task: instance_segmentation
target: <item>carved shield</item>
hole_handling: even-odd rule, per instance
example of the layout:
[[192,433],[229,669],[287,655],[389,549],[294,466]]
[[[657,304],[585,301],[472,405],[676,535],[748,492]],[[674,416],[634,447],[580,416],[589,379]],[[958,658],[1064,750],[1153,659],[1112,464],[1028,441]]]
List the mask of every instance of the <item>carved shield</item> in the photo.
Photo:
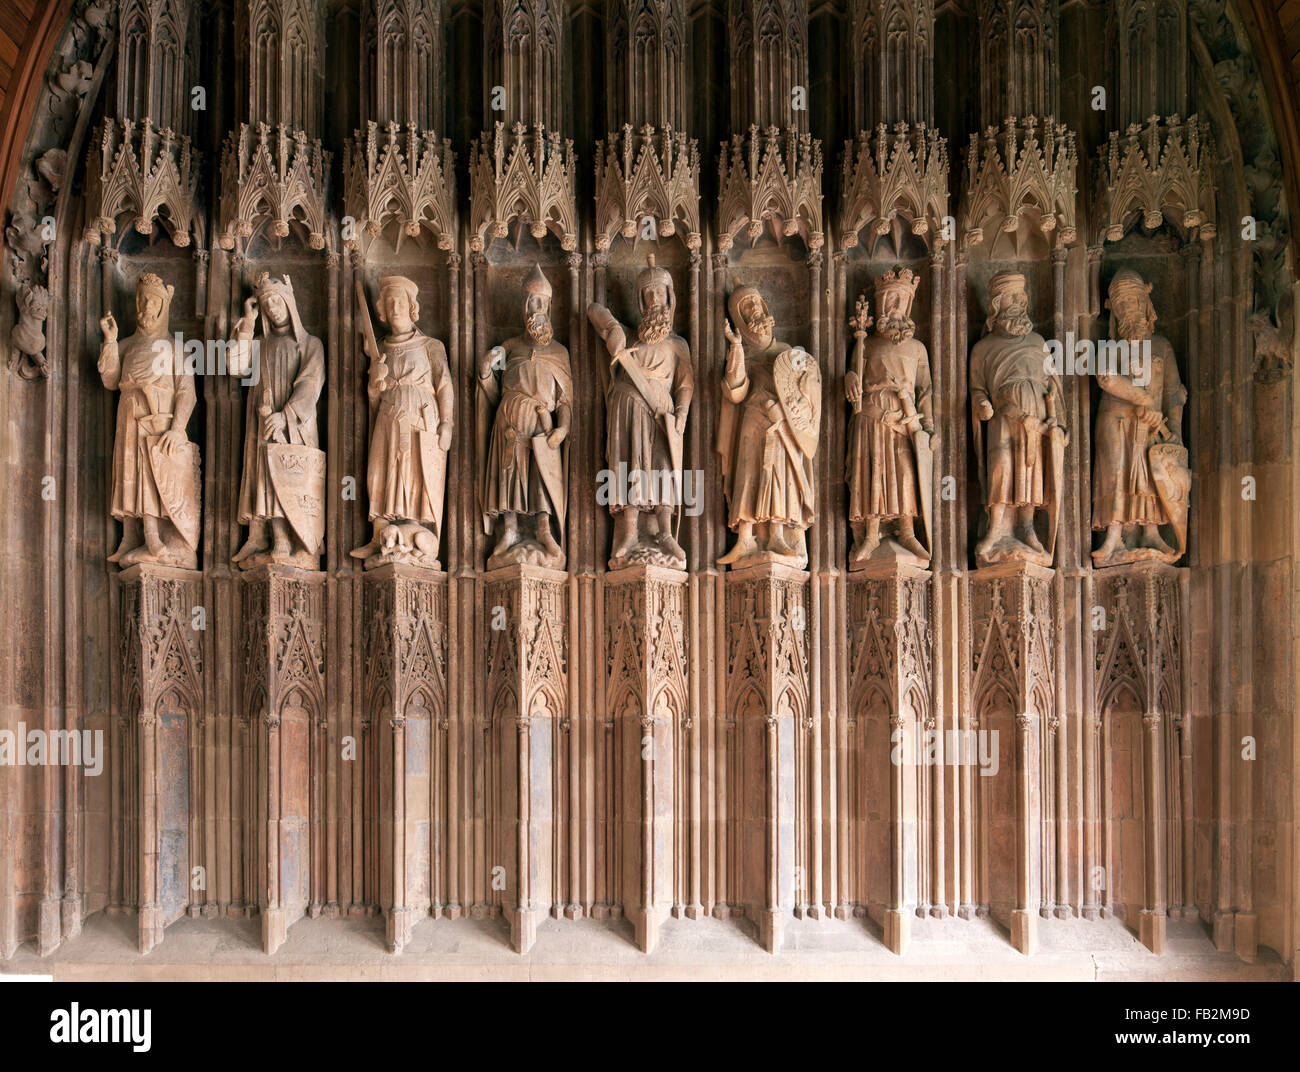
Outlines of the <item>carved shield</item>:
[[1148,451],[1148,459],[1157,496],[1168,516],[1176,534],[1179,556],[1186,550],[1187,521],[1190,498],[1191,475],[1188,467],[1189,455],[1186,447],[1175,441],[1152,444]]
[[822,400],[822,380],[816,358],[801,349],[788,349],[776,356],[773,369],[775,392],[800,450],[810,459],[815,453],[819,435]]
[[148,435],[145,441],[154,480],[164,509],[188,546],[197,551],[200,532],[201,476],[199,445],[188,441],[184,447],[169,455],[160,448],[162,435]]
[[323,450],[299,444],[266,443],[267,461],[273,489],[292,528],[310,552],[315,553],[322,545],[325,517],[326,458]]

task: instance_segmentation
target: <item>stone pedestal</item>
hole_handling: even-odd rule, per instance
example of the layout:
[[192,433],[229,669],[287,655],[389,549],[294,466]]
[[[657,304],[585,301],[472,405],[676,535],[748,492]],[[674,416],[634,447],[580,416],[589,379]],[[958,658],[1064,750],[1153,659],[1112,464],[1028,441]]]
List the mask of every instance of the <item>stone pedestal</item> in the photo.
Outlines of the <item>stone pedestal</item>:
[[648,953],[657,943],[660,925],[670,912],[673,886],[674,789],[677,777],[676,733],[688,710],[686,667],[687,624],[684,606],[687,576],[681,571],[656,566],[638,565],[607,573],[605,580],[605,624],[608,648],[607,705],[615,721],[619,842],[623,849],[618,883],[623,911],[634,925],[638,947]]
[[981,914],[986,911],[1010,930],[1012,945],[1026,955],[1036,950],[1036,924],[1041,906],[1042,756],[1048,730],[1057,720],[1054,624],[1051,587],[1055,571],[1035,564],[1009,562],[976,570],[969,575],[972,643],[972,727],[982,734],[997,733],[998,774],[977,779],[981,813],[979,857]]
[[526,953],[535,941],[537,922],[550,912],[554,898],[553,819],[555,808],[552,761],[557,720],[568,717],[567,629],[568,623],[568,574],[531,565],[513,565],[485,573],[483,617],[488,655],[486,701],[491,715],[490,760],[494,850],[490,867],[504,869],[503,907],[511,925],[511,942],[517,952]]
[[[1190,742],[1182,740],[1187,728],[1183,674],[1184,612],[1188,570],[1157,562],[1138,562],[1094,571],[1094,612],[1095,700],[1084,757],[1086,783],[1091,791],[1089,814],[1096,835],[1090,839],[1085,867],[1108,878],[1104,885],[1087,891],[1086,914],[1121,914],[1152,953],[1164,952],[1170,887],[1180,891],[1185,904],[1189,899],[1191,838],[1185,835],[1184,784],[1190,777]],[[1137,828],[1136,805],[1140,805],[1140,832]],[[1128,758],[1128,770],[1116,769]]]
[[283,943],[290,925],[305,914],[310,897],[311,853],[310,832],[311,800],[325,728],[324,629],[325,575],[288,566],[262,565],[242,575],[242,717],[249,723],[245,784],[251,798],[247,814],[255,827],[247,833],[249,882],[262,919],[263,951],[271,954]]
[[882,927],[887,947],[901,955],[909,943],[911,917],[917,912],[919,897],[919,805],[937,772],[927,762],[926,734],[937,732],[932,706],[930,572],[894,561],[875,561],[848,576],[849,624],[849,734],[855,853],[855,899]]
[[124,848],[135,859],[140,951],[147,954],[162,941],[164,927],[182,916],[189,902],[191,865],[191,755],[193,737],[203,720],[202,647],[194,609],[202,607],[202,575],[195,571],[138,563],[117,575],[120,592],[120,651],[126,739],[124,779],[134,806],[134,839],[128,834]]
[[748,917],[757,925],[760,942],[769,953],[779,950],[784,926],[795,907],[796,736],[805,720],[810,718],[807,635],[807,572],[777,563],[763,563],[726,574],[727,665],[726,717],[734,721],[738,753],[733,759],[729,810],[737,819],[733,888]]
[[443,801],[447,777],[446,630],[447,575],[441,571],[391,563],[366,572],[363,583],[365,697],[378,746],[378,809],[380,897],[386,920],[386,939],[390,952],[400,952],[410,938],[411,929],[422,917],[441,913],[447,822]]

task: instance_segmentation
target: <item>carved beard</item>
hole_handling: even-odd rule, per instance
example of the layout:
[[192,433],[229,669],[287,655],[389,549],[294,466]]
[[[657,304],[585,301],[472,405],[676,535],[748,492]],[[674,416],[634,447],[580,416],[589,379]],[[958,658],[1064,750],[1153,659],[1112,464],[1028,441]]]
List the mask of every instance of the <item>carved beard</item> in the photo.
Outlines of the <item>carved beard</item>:
[[546,346],[552,341],[553,335],[552,327],[548,315],[541,313],[535,313],[527,318],[526,327],[527,333],[532,340],[540,346]]
[[894,344],[913,337],[915,333],[915,323],[911,318],[906,316],[890,317],[881,315],[876,322],[877,333],[883,336]]
[[771,339],[774,333],[775,319],[769,314],[763,314],[746,319],[746,329],[754,339]]
[[652,306],[644,314],[638,326],[638,338],[642,343],[653,344],[663,341],[671,331],[672,323],[671,314],[667,306]]
[[1031,317],[1024,313],[1015,314],[1007,313],[999,316],[998,322],[1005,333],[1014,336],[1023,336],[1029,334],[1033,329],[1033,322]]
[[1139,315],[1131,319],[1119,319],[1117,325],[1120,338],[1124,340],[1144,340],[1151,337],[1153,330],[1153,324],[1150,318],[1144,315]]

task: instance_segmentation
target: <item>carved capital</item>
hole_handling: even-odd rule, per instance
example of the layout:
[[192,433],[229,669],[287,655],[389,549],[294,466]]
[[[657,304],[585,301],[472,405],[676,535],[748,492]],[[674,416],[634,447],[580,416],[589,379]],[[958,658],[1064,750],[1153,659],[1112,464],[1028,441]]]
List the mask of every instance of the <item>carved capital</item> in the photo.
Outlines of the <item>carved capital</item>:
[[824,245],[822,214],[822,153],[820,141],[792,129],[782,130],[772,125],[763,131],[752,125],[747,134],[734,136],[721,150],[717,230],[718,248],[725,253],[732,246],[735,236],[744,228],[751,241],[757,238],[768,225],[777,237],[799,234],[811,250]]
[[308,246],[316,251],[325,248],[326,205],[325,186],[331,155],[323,150],[319,139],[308,139],[304,131],[283,125],[272,127],[260,122],[255,128],[245,123],[228,136],[223,154],[219,246],[232,251],[241,239],[249,239],[261,226],[268,226],[271,234],[279,238],[289,237],[294,223],[306,233]]
[[189,138],[156,128],[150,120],[108,119],[103,122],[93,142],[87,164],[87,225],[84,238],[93,243],[116,236],[119,217],[127,216],[138,234],[151,235],[155,224],[161,224],[178,248],[190,245],[199,164],[192,156]]
[[496,123],[493,130],[475,141],[471,150],[471,250],[483,251],[495,238],[505,238],[516,218],[526,221],[533,237],[540,240],[549,230],[558,237],[564,251],[577,249],[576,186],[576,158],[571,140],[562,140],[559,134],[538,123],[529,127],[517,122],[508,132],[504,123]]
[[1144,125],[1131,124],[1124,133],[1110,132],[1108,143],[1099,150],[1098,241],[1117,241],[1136,226],[1151,232],[1168,219],[1193,236],[1216,237],[1214,172],[1217,158],[1208,123],[1193,115],[1185,121],[1176,115],[1163,119],[1153,115]]
[[701,244],[699,213],[699,155],[696,142],[670,127],[643,126],[636,133],[629,123],[596,145],[596,248],[601,251],[609,249],[615,233],[631,241],[637,237],[647,216],[655,219],[657,237],[673,237],[679,225],[685,228],[687,249],[698,250]]
[[990,126],[981,134],[972,134],[966,157],[967,176],[961,221],[961,242],[966,247],[982,244],[989,226],[1008,233],[1018,231],[1023,216],[1034,217],[1040,230],[1049,238],[1054,231],[1057,244],[1070,245],[1077,241],[1075,176],[1078,164],[1074,133],[1049,115],[1044,121],[1032,115],[1020,121],[1013,115],[1003,120],[1001,129]]
[[846,142],[843,164],[843,189],[841,246],[847,249],[858,245],[860,231],[869,227],[874,236],[884,235],[899,221],[914,235],[927,238],[933,251],[948,244],[943,234],[943,218],[947,215],[949,160],[946,139],[923,124],[896,123],[891,134],[882,122],[873,133],[860,132],[855,142]]
[[392,223],[403,236],[414,237],[424,229],[433,236],[440,251],[450,251],[456,238],[455,158],[449,139],[439,139],[436,132],[390,123],[384,127],[369,121],[364,131],[357,131],[346,147],[344,211],[356,220],[355,234],[343,241],[348,249],[359,249],[364,241],[378,236]]

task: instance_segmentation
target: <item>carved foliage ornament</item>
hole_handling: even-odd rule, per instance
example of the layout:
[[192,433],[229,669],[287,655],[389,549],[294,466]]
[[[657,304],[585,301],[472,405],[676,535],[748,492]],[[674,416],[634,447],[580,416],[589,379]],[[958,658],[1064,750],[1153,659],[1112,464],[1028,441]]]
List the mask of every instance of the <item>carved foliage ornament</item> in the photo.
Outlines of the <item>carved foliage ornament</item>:
[[1057,124],[1051,116],[1042,121],[1032,115],[1019,122],[1014,116],[1004,119],[1001,131],[991,125],[981,134],[972,134],[967,156],[967,181],[961,225],[964,249],[983,243],[986,225],[994,224],[1005,232],[1016,232],[1025,213],[1037,218],[1039,229],[1046,235],[1056,230],[1058,245],[1070,245],[1076,240],[1076,180],[1077,156],[1074,133],[1063,124]]
[[812,250],[824,246],[822,214],[822,154],[820,142],[809,135],[772,126],[761,132],[753,125],[747,134],[733,136],[720,155],[719,208],[717,227],[719,249],[724,252],[731,248],[734,238],[744,226],[751,241],[757,239],[767,223],[786,238],[799,233]]
[[1216,237],[1213,174],[1216,156],[1208,125],[1193,114],[1185,123],[1176,114],[1164,120],[1152,115],[1144,126],[1130,125],[1123,135],[1112,131],[1107,146],[1100,151],[1100,234],[1106,241],[1118,241],[1138,221],[1146,231],[1153,231],[1168,219],[1203,238]]
[[353,237],[344,236],[344,245],[351,250],[361,248],[361,232],[370,238],[378,235],[391,223],[397,223],[400,236],[414,237],[427,227],[441,250],[451,250],[456,232],[455,158],[449,139],[440,140],[434,131],[419,131],[412,123],[403,128],[392,122],[385,129],[370,121],[364,133],[357,131],[347,148],[345,180],[345,213],[356,221]]
[[90,150],[87,165],[87,225],[84,236],[87,241],[98,244],[102,236],[107,239],[117,234],[117,217],[129,214],[137,232],[149,236],[157,222],[164,226],[177,248],[190,245],[190,230],[194,217],[198,169],[188,138],[155,128],[148,119],[137,122],[105,120]]
[[694,250],[701,246],[699,215],[699,155],[695,141],[669,127],[643,126],[635,135],[630,124],[610,135],[608,142],[596,143],[596,249],[608,250],[616,232],[632,241],[641,230],[645,217],[654,217],[658,237],[673,237],[679,224],[685,229],[687,248]]
[[477,252],[485,249],[492,239],[507,237],[511,223],[519,218],[528,223],[532,237],[540,240],[549,229],[560,238],[562,249],[575,250],[577,245],[577,223],[575,198],[576,160],[571,140],[561,140],[559,134],[537,123],[530,128],[516,122],[508,134],[504,123],[497,122],[492,133],[475,142],[471,150],[471,249]]
[[309,140],[303,131],[260,123],[254,128],[245,123],[227,138],[222,162],[221,233],[217,241],[222,249],[234,250],[238,239],[251,237],[260,225],[269,222],[271,233],[279,239],[289,236],[291,221],[300,224],[306,230],[310,247],[317,250],[325,248],[325,185],[331,154],[322,150],[320,140]]
[[932,245],[936,250],[947,245],[941,222],[947,213],[949,163],[946,139],[923,124],[895,124],[892,135],[882,122],[873,133],[862,131],[854,142],[846,142],[843,166],[842,248],[856,247],[861,229],[870,225],[875,236],[886,234],[897,219],[906,222],[915,236],[933,235]]

